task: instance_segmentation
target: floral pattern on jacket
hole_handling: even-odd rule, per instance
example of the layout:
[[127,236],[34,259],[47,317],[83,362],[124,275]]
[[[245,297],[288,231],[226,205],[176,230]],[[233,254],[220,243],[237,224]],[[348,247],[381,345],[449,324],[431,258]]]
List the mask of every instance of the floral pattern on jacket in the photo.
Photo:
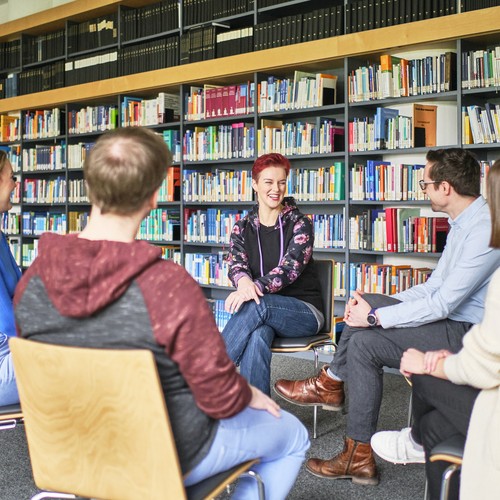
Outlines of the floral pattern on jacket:
[[[236,222],[233,228],[230,239],[229,264],[229,278],[236,288],[238,279],[245,275],[255,281],[264,293],[276,293],[297,280],[309,262],[313,253],[314,235],[314,228],[310,218],[302,214],[297,207],[292,197],[286,197],[284,201],[284,206],[281,213],[283,228],[293,223],[293,234],[286,248],[281,262],[264,276],[253,276],[250,268],[248,256],[245,247],[246,229],[250,223],[256,230],[259,226],[258,211],[258,205],[244,218]],[[257,241],[255,243],[257,249]]]

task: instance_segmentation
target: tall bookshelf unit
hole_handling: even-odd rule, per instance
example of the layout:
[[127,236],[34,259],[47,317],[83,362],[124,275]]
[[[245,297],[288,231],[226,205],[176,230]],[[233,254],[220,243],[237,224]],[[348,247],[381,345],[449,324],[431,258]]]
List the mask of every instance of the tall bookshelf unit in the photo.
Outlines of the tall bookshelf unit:
[[[255,134],[254,150],[235,158],[199,159],[181,155],[177,164],[184,184],[175,200],[164,203],[159,207],[180,224],[180,234],[167,241],[154,242],[176,249],[183,264],[194,254],[219,254],[228,248],[227,241],[186,241],[185,234],[188,214],[213,208],[236,213],[251,209],[252,201],[235,197],[229,201],[194,201],[187,196],[185,179],[189,172],[214,175],[218,171],[231,171],[233,176],[249,170],[258,153],[257,131],[270,119],[296,126],[298,122],[320,127],[324,120],[345,124],[344,136],[334,151],[287,154],[294,168],[313,172],[337,164],[344,168],[342,195],[334,199],[317,200],[305,197],[297,203],[303,212],[319,216],[335,216],[337,225],[343,218],[345,239],[315,250],[316,258],[331,258],[348,269],[350,265],[360,262],[402,264],[424,267],[435,262],[439,254],[430,252],[389,252],[382,250],[353,249],[350,243],[349,219],[368,209],[374,210],[392,207],[419,207],[430,213],[429,203],[422,199],[401,201],[350,199],[352,170],[370,160],[415,164],[425,164],[425,147],[353,151],[349,141],[349,123],[375,113],[377,108],[409,108],[415,103],[437,105],[438,111],[436,147],[462,146],[471,149],[482,161],[493,161],[500,156],[500,134],[488,143],[470,144],[463,129],[463,110],[470,106],[500,103],[498,95],[500,81],[467,83],[465,53],[500,46],[500,6],[378,27],[372,23],[369,29],[349,34],[348,15],[342,18],[341,34],[293,44],[146,71],[101,79],[95,81],[0,99],[0,116],[19,113],[22,126],[19,138],[0,143],[1,147],[10,148],[13,161],[18,167],[21,185],[20,213],[45,212],[76,218],[83,223],[89,206],[81,192],[81,163],[71,159],[70,152],[83,155],[102,130],[79,133],[68,128],[69,113],[88,107],[117,107],[116,125],[121,124],[121,105],[127,97],[151,99],[163,92],[180,96],[180,119],[153,126],[160,134],[165,130],[177,131],[181,146],[187,135],[212,126],[245,127]],[[68,49],[68,32],[76,24],[101,17],[115,19],[117,32],[110,45],[84,50],[75,55],[89,57],[104,50],[119,51],[134,44],[187,35],[199,26],[186,24],[186,15],[192,15],[186,2],[178,4],[178,22],[170,23],[167,31],[134,39],[130,33],[123,40],[125,12],[155,3],[147,0],[88,0],[73,2],[30,16],[0,25],[0,42],[25,41],[42,34],[66,32],[65,54],[56,54],[55,60],[67,63],[75,57]],[[412,96],[402,96],[349,102],[349,81],[354,69],[379,61],[381,54],[409,58],[444,52],[456,52],[456,65],[449,76],[454,84],[449,88]],[[337,75],[337,103],[303,109],[259,110],[257,95],[260,82],[294,77],[296,71]],[[188,119],[185,96],[195,88],[207,86],[236,86],[245,83],[255,85],[254,107],[237,116]],[[282,22],[285,16],[324,7],[320,1],[294,0],[276,5],[259,6],[262,2],[246,1],[240,12],[215,19],[235,30],[268,22]],[[24,123],[28,111],[61,110],[61,128],[57,133],[41,138],[26,138]],[[63,196],[55,202],[32,202],[23,188],[27,181],[56,180],[61,182]],[[52,169],[31,171],[23,157],[31,150],[43,146],[58,148],[60,162]],[[37,234],[24,234],[11,235],[23,250],[17,255],[23,264],[28,264]],[[207,296],[213,299],[225,298],[229,290],[226,285],[202,284]],[[336,290],[336,314],[340,314],[349,291],[349,272],[345,271],[344,291]],[[351,16],[353,5],[362,2],[332,2]],[[24,61],[20,58],[18,68],[0,68],[0,76],[22,68]],[[500,71],[500,49],[490,58]],[[31,57],[28,67],[47,64],[48,60],[35,62]]]

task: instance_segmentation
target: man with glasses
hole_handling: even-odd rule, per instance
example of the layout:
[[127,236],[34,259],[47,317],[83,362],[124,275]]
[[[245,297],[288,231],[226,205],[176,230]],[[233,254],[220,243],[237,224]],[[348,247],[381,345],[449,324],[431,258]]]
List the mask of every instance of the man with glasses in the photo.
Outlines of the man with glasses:
[[[298,381],[278,380],[275,385],[276,392],[287,401],[301,405],[328,407],[332,410],[341,410],[344,404],[344,381],[349,385],[349,409],[345,442],[343,451],[329,460],[310,458],[306,465],[308,471],[319,477],[331,479],[349,478],[356,483],[374,485],[379,481],[370,441],[376,430],[382,395],[384,366],[398,369],[403,352],[412,347],[424,351],[445,349],[453,353],[460,351],[464,334],[482,319],[486,292],[491,276],[500,264],[500,251],[489,248],[491,225],[489,210],[485,200],[480,194],[480,166],[471,152],[458,148],[429,150],[426,156],[426,165],[420,187],[429,197],[433,211],[446,213],[449,217],[450,227],[446,246],[436,268],[427,282],[390,297],[356,291],[349,300],[344,313],[345,327],[332,363],[324,367],[316,377]],[[403,435],[409,441],[400,443],[402,463],[425,462],[423,450],[410,442],[410,434]]]

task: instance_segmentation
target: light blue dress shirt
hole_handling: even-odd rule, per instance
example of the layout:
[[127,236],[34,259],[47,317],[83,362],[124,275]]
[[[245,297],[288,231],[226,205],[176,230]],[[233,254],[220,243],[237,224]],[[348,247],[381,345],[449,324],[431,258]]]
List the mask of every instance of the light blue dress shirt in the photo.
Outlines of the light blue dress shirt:
[[377,311],[381,325],[385,328],[402,327],[415,327],[447,318],[457,321],[468,322],[475,324],[482,320],[487,289],[492,275],[500,265],[500,250],[495,250],[489,247],[491,231],[491,221],[489,208],[484,198],[479,197],[461,213],[455,220],[449,219],[450,227],[446,246],[435,270],[426,282],[395,295],[402,303],[381,308]]

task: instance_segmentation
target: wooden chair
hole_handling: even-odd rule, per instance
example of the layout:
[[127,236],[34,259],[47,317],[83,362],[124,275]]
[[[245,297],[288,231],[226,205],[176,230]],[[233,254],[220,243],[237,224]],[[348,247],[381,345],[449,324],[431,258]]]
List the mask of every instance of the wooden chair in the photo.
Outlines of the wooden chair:
[[[261,478],[249,470],[258,460],[249,461],[204,482],[185,489],[164,399],[153,355],[148,350],[120,350],[83,348],[54,345],[14,337],[10,342],[26,429],[27,439],[35,483],[41,489],[75,494],[82,497],[112,500],[212,498],[243,473],[250,475],[258,481],[260,495],[264,499]],[[72,498],[47,492],[33,498]]]
[[449,495],[450,481],[454,474],[459,471],[462,465],[465,442],[465,437],[456,435],[435,446],[432,450],[429,458],[431,462],[442,460],[448,462],[450,464],[443,473],[441,485],[440,500],[447,500]]
[[19,403],[10,405],[0,406],[0,430],[4,430],[8,429],[15,428],[18,424],[23,422],[23,416],[20,404]]
[[[319,370],[319,355],[318,348],[327,345],[334,345],[334,339],[335,325],[333,319],[334,304],[333,287],[333,274],[334,266],[332,260],[315,260],[316,268],[320,284],[325,320],[324,326],[317,335],[304,337],[293,338],[275,337],[271,348],[272,352],[279,353],[287,353],[304,352],[312,350],[314,354],[314,363],[316,374]],[[313,429],[313,438],[316,438],[317,432],[317,406],[314,406]]]

